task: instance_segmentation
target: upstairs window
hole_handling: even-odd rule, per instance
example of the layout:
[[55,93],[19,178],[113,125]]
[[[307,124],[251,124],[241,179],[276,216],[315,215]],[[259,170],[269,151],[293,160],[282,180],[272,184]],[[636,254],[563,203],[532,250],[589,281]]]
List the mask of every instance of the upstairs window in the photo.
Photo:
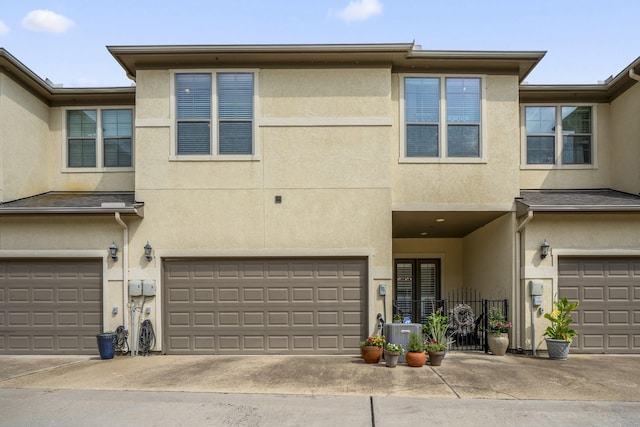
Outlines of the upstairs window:
[[84,109],[82,110],[67,110],[66,115],[66,159],[68,168],[132,168],[132,153],[133,115],[131,109]]
[[[526,139],[526,164],[531,165],[593,165],[593,111],[591,106],[563,106],[526,106],[524,110]],[[560,140],[560,146],[556,142]]]
[[202,73],[176,74],[176,114],[177,134],[176,155],[204,155],[208,156],[253,155],[255,151],[254,122],[254,72],[243,73],[219,72],[217,73]]
[[211,154],[210,134],[211,130],[211,74],[177,74],[176,79],[177,125],[177,154]]
[[97,110],[74,110],[67,112],[67,136],[68,146],[67,150],[68,160],[68,167],[72,168],[87,167],[96,167],[97,122]]
[[412,77],[403,78],[404,93],[403,102],[404,124],[403,158],[480,158],[482,153],[481,140],[482,104],[481,77]]

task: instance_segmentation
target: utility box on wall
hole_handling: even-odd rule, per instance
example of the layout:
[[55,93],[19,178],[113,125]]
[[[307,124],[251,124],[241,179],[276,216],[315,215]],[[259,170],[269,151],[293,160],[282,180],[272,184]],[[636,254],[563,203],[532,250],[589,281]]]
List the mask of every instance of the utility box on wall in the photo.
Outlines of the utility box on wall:
[[154,280],[143,280],[142,283],[142,294],[145,296],[155,296],[156,294],[156,281]]
[[139,280],[129,280],[128,284],[129,286],[129,295],[132,296],[141,296],[142,294],[142,282]]
[[533,296],[539,296],[543,295],[543,293],[544,285],[542,280],[531,280],[529,281],[530,291],[530,295]]

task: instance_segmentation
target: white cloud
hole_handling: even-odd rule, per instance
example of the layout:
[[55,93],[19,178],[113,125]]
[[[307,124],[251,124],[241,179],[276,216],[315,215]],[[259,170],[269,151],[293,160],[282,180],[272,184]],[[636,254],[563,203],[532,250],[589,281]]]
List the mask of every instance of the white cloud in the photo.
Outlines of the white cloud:
[[26,29],[39,32],[60,33],[65,32],[76,24],[70,19],[64,16],[48,10],[38,9],[40,10],[34,10],[28,13],[22,21],[22,26]]
[[4,22],[0,21],[0,35],[2,35],[6,34],[10,32],[10,29]]
[[353,21],[360,21],[365,20],[375,15],[381,15],[383,7],[379,0],[354,0],[349,2],[348,6],[337,12],[338,17],[348,22]]

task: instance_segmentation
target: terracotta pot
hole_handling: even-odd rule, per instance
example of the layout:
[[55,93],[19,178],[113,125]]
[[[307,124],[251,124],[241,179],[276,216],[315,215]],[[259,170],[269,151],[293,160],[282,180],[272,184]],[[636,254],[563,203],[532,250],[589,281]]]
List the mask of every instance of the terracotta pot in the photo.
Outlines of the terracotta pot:
[[438,351],[434,352],[428,352],[430,364],[432,366],[440,366],[444,357],[445,352],[443,351]]
[[400,352],[393,352],[386,350],[384,350],[384,358],[386,366],[392,368],[396,367],[400,356]]
[[367,363],[371,363],[371,364],[379,362],[382,356],[382,347],[374,346],[361,346],[361,351],[363,360]]
[[508,334],[504,333],[499,334],[501,335],[488,334],[488,344],[489,348],[493,355],[500,356],[504,356],[508,348],[509,342]]
[[426,354],[423,350],[423,352],[407,352],[406,355],[406,361],[409,366],[414,367],[421,367],[425,365],[426,361]]

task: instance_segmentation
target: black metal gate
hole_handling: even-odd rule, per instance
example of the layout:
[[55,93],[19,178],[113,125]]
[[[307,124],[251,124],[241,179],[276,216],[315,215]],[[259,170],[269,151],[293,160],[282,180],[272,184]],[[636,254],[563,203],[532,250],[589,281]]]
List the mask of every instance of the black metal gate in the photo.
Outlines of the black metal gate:
[[488,330],[488,312],[493,307],[499,307],[504,315],[508,320],[508,303],[507,299],[495,300],[482,299],[479,291],[471,289],[458,289],[449,293],[447,299],[399,300],[393,300],[393,312],[394,318],[408,318],[413,323],[425,324],[429,315],[435,311],[439,310],[448,317],[449,333],[451,340],[450,349],[462,351],[483,351],[488,352],[487,336]]

